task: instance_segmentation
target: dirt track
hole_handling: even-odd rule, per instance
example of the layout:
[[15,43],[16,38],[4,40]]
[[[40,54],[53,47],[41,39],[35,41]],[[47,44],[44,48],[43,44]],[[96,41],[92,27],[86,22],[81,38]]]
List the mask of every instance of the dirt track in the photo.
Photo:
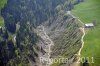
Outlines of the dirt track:
[[[80,60],[81,52],[84,46],[84,41],[85,31],[84,27],[79,28],[80,30],[83,34],[81,38],[81,42],[82,44],[80,49],[79,50],[77,54],[78,58],[79,59],[70,65],[71,66],[79,66],[80,62]],[[72,16],[74,18],[78,19],[78,21],[84,25],[84,24],[80,19],[76,17],[72,14],[71,15],[71,11],[69,11],[68,14]]]

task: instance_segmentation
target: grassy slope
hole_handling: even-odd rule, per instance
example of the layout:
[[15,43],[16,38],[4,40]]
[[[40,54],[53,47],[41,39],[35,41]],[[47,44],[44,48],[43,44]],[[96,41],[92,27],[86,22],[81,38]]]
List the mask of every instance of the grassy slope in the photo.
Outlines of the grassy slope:
[[0,26],[4,26],[4,20],[1,16],[0,19]]
[[[2,7],[3,8],[5,4],[6,2],[7,4],[7,0],[0,0],[0,11]],[[0,26],[3,26],[4,25],[4,21],[2,17],[0,15]]]
[[[86,0],[86,1],[78,5],[76,5],[74,10],[73,11],[74,14],[80,18],[80,20],[84,22],[84,23],[88,23],[94,21],[92,20],[96,20],[97,26],[93,29],[89,30],[89,31],[86,35],[84,39],[85,43],[85,45],[83,49],[81,54],[83,55],[81,56],[90,57],[94,57],[94,63],[95,61],[94,65],[95,64],[94,66],[99,66],[100,62],[100,0]],[[93,66],[93,64],[91,65]]]
[[6,0],[0,0],[0,9],[4,7],[4,4],[8,1]]

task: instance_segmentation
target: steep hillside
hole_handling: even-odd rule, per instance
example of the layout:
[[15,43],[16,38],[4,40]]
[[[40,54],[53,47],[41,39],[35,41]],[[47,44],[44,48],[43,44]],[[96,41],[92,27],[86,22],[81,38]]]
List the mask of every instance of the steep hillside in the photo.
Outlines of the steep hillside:
[[[75,58],[76,59],[74,55],[77,54],[77,53],[79,50],[81,46],[81,38],[82,34],[80,30],[81,24],[77,19],[72,18],[72,16],[68,16],[67,19],[64,20],[63,18],[65,17],[63,16],[66,12],[62,15],[58,15],[58,17],[53,19],[55,20],[54,21],[50,20],[50,23],[45,25],[47,26],[45,28],[47,29],[45,29],[48,34],[54,43],[54,45],[52,49],[51,56],[51,58],[58,58],[59,60],[59,57],[67,58],[72,59],[70,58]],[[52,65],[50,66],[64,66],[69,65],[75,61],[73,59],[72,62],[67,61],[67,63],[61,63],[63,62],[59,63],[61,62],[55,63]]]
[[[84,1],[82,0],[71,0],[73,1],[67,0],[68,1],[64,0],[8,0],[8,1],[5,7],[1,10],[1,14],[4,19],[4,21],[5,27],[0,28],[0,66],[51,66],[49,65],[56,66],[66,66],[67,64],[69,65],[74,62],[74,61],[76,56],[74,56],[79,50],[81,46],[82,43],[81,42],[82,33],[79,28],[81,27],[81,25],[79,21],[66,13],[66,11],[71,10],[75,7],[73,6],[79,3]],[[41,57],[50,59],[53,58],[59,58],[60,55],[61,57],[70,59],[75,58],[74,60],[71,61],[67,63],[68,62],[64,63],[60,62],[48,64],[48,60],[43,63],[39,62]]]

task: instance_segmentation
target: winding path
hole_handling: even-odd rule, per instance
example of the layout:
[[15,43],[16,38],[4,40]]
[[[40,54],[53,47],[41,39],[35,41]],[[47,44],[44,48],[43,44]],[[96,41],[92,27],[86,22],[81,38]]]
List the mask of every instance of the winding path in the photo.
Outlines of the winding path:
[[84,42],[85,30],[84,28],[80,28],[81,32],[82,30],[83,35],[81,39],[82,45],[78,53],[79,57],[81,55],[81,51],[84,46]]
[[77,54],[78,58],[79,59],[70,65],[71,66],[79,66],[80,62],[80,58],[81,52],[84,46],[84,40],[85,32],[84,28],[80,28],[81,32],[82,30],[83,35],[81,39],[82,45]]
[[[85,34],[85,30],[84,27],[79,28],[80,30],[83,34],[81,38],[81,40],[82,44],[80,49],[79,50],[77,54],[78,58],[79,59],[70,65],[71,66],[79,66],[80,62],[80,58],[81,52],[84,46],[84,37],[86,33]],[[71,12],[72,11],[67,11],[67,15],[68,14],[74,18],[78,19],[78,21],[84,25],[84,23],[78,18],[74,16]]]

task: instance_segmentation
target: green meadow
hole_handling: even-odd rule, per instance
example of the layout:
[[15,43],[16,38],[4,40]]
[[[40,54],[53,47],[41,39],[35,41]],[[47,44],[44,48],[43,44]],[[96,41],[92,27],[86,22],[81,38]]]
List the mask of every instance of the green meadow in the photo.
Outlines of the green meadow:
[[7,2],[7,0],[0,0],[0,9],[4,7],[4,6]]
[[[90,66],[100,66],[100,0],[85,0],[85,1],[75,6],[75,7],[72,11],[75,16],[79,17],[80,20],[85,24],[86,23],[90,23],[94,21],[96,22],[96,24],[94,28],[90,29],[88,30],[90,31],[86,31],[86,34],[84,38],[84,43],[85,41],[84,47],[81,53],[82,57],[89,57],[94,57],[94,62],[95,63],[90,63]],[[90,62],[91,62],[91,58],[90,58]]]
[[1,16],[0,19],[0,26],[4,26],[4,20]]
[[[0,0],[0,13],[1,11],[1,7],[2,9],[7,2],[7,0]],[[4,20],[0,15],[0,26],[4,26]]]

